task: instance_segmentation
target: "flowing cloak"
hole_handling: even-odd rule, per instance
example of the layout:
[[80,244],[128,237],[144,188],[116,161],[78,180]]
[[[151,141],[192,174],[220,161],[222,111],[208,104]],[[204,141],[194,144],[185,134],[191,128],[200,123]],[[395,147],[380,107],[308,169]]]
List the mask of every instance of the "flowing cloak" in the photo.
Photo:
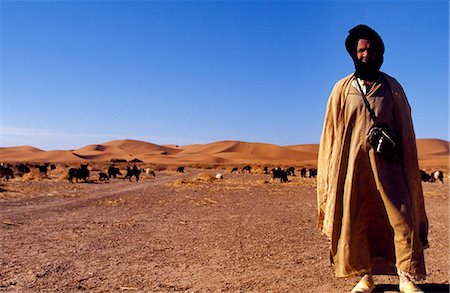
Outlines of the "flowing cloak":
[[364,271],[358,264],[361,255],[369,254],[373,274],[396,274],[396,256],[394,252],[394,235],[388,219],[388,211],[380,198],[380,193],[384,192],[395,201],[396,197],[406,197],[407,207],[410,211],[415,239],[420,239],[418,249],[422,251],[422,256],[412,261],[413,267],[408,273],[425,276],[425,267],[423,259],[423,249],[427,247],[428,221],[426,216],[418,163],[416,141],[411,116],[411,110],[405,94],[400,84],[393,78],[381,72],[379,77],[366,96],[377,117],[377,121],[387,125],[398,146],[398,156],[394,161],[388,161],[376,155],[366,141],[366,136],[369,130],[374,124],[358,90],[351,83],[355,81],[352,73],[335,84],[328,102],[319,149],[318,162],[317,196],[318,206],[318,225],[322,232],[330,239],[331,249],[330,254],[337,277],[347,277],[359,274]]

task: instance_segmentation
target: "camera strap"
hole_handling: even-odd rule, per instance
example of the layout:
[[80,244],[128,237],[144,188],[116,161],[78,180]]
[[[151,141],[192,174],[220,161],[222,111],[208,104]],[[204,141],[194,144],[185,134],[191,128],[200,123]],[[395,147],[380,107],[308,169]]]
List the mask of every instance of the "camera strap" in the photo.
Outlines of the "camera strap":
[[376,118],[377,118],[374,111],[373,110],[370,106],[370,104],[367,99],[365,93],[364,93],[362,88],[358,80],[355,75],[355,80],[357,84],[362,97],[365,105],[371,117],[375,124],[376,124]]

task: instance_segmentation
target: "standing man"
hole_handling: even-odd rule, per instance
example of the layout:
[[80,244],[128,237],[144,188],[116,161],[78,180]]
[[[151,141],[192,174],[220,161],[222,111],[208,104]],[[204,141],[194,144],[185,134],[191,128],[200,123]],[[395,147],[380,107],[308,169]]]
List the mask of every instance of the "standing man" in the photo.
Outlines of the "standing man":
[[317,192],[318,198],[318,225],[331,242],[331,257],[337,277],[359,276],[361,279],[352,290],[353,293],[371,292],[375,287],[372,275],[381,274],[399,274],[400,292],[417,293],[422,292],[413,281],[425,278],[424,250],[427,246],[428,221],[425,211],[423,193],[419,173],[416,144],[410,107],[401,85],[393,78],[379,71],[383,62],[384,44],[379,34],[366,25],[358,25],[349,31],[345,44],[355,66],[355,72],[342,79],[335,84],[328,102],[319,150]]

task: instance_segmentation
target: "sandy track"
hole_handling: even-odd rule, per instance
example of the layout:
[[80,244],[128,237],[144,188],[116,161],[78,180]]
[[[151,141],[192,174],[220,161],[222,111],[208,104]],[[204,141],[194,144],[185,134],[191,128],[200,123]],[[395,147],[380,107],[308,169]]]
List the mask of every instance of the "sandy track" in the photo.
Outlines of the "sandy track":
[[[25,197],[17,199],[9,204],[4,201],[2,209],[2,216],[6,217],[12,214],[18,214],[27,213],[31,211],[35,212],[60,208],[66,209],[72,205],[78,207],[84,204],[90,204],[94,201],[116,197],[117,195],[140,191],[154,185],[161,185],[174,180],[172,176],[163,176],[149,180],[143,180],[141,175],[141,182],[136,182],[134,176],[132,181],[119,179],[113,179],[108,182],[100,182],[87,183],[83,182],[71,184],[67,184],[63,181],[59,181],[54,184],[47,184],[49,189],[35,197]],[[70,188],[57,188],[62,186],[67,186]]]

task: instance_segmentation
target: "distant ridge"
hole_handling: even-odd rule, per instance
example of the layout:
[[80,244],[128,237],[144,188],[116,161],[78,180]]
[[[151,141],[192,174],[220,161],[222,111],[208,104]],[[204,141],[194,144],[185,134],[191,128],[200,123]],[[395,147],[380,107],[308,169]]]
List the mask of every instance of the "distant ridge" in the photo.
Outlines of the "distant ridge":
[[[317,165],[318,144],[310,144],[286,146],[265,143],[230,140],[220,141],[204,144],[195,144],[183,146],[161,145],[135,140],[126,139],[122,140],[114,140],[99,144],[92,144],[73,150],[58,150],[46,151],[30,146],[0,147],[0,162],[44,162],[59,163],[108,162],[114,159],[119,159],[129,161],[133,159],[139,159],[145,163],[160,164],[224,165],[251,164],[294,165],[309,165],[313,166]],[[417,143],[420,168],[444,168],[448,170],[450,154],[450,142],[438,139],[418,139]]]
[[135,140],[131,140],[127,139],[128,140],[115,140],[107,142],[103,144],[105,146],[116,147],[125,151],[129,153],[141,154],[146,153],[161,153],[163,152],[171,154],[177,154],[180,150],[171,147],[159,145],[147,142]]
[[30,146],[15,146],[13,147],[0,147],[0,154],[7,154],[7,153],[11,154],[18,153],[16,154],[30,153],[34,153],[43,152],[43,150]]

